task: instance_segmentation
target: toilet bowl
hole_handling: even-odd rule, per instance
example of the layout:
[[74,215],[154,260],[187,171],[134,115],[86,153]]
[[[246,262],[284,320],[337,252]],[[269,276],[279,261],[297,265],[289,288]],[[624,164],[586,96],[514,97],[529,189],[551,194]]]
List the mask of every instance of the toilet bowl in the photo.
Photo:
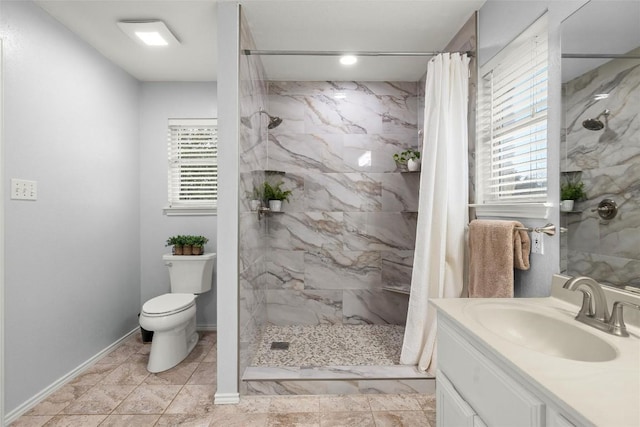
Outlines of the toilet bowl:
[[182,256],[168,255],[162,256],[170,272],[171,286],[172,293],[168,293],[152,298],[143,305],[139,319],[139,324],[143,329],[154,332],[148,361],[147,370],[153,373],[165,371],[177,365],[189,355],[198,342],[198,335],[196,331],[196,295],[210,290],[213,273],[213,266],[216,254],[209,253],[204,255],[194,256]]
[[198,342],[195,319],[196,311],[195,300],[196,296],[192,294],[173,294],[169,293],[153,298],[144,304],[140,317],[140,326],[149,331],[154,331],[147,369],[153,373],[161,372],[170,369],[185,359]]

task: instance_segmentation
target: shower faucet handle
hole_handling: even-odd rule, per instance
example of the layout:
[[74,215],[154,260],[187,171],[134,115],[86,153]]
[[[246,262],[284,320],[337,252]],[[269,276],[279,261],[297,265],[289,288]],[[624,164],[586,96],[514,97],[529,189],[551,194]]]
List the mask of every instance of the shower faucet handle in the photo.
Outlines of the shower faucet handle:
[[618,209],[617,203],[611,199],[604,199],[598,204],[597,208],[591,210],[591,212],[597,212],[600,217],[605,220],[609,220],[614,218],[617,215]]

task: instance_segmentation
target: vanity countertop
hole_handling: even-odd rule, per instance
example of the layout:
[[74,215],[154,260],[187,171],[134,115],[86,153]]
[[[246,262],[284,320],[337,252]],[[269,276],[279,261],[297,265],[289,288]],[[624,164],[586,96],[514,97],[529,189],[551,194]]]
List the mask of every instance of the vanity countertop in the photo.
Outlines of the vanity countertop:
[[[579,414],[581,418],[597,426],[626,427],[640,427],[640,328],[628,325],[629,337],[618,337],[595,329],[574,320],[579,307],[552,295],[546,298],[486,299],[436,299],[431,301],[440,313],[465,330],[486,347],[501,364],[527,380],[541,393],[549,397],[560,407],[568,411]],[[544,354],[509,341],[479,324],[469,313],[470,305],[497,301],[503,304],[521,305],[528,309],[539,310],[570,322],[606,341],[616,349],[617,355],[612,361],[582,362]]]

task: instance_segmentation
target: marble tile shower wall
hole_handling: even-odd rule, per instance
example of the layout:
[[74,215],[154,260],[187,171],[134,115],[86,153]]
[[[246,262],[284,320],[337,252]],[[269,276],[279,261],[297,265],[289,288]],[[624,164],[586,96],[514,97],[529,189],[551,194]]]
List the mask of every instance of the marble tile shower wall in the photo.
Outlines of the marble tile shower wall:
[[269,323],[280,325],[303,324],[405,324],[408,296],[385,291],[383,285],[410,284],[418,207],[419,173],[401,173],[391,156],[398,151],[418,147],[418,85],[414,82],[269,82],[268,102],[269,113],[282,117],[283,123],[269,133],[268,152],[268,169],[285,171],[286,175],[270,178],[284,180],[285,187],[294,191],[282,214],[272,214],[268,220],[268,263],[267,319]]
[[[250,364],[263,329],[266,324],[266,287],[267,283],[266,256],[267,243],[265,222],[257,221],[255,212],[251,212],[246,195],[246,191],[251,191],[254,185],[264,180],[264,170],[267,164],[267,131],[263,115],[256,113],[267,104],[267,88],[265,74],[258,56],[241,56],[239,75],[239,106],[241,121],[239,129],[239,197],[241,202],[239,212],[239,287],[240,373]],[[241,44],[244,49],[255,47],[252,37],[245,20],[241,19]]]
[[[563,213],[563,226],[569,227],[562,239],[563,250],[562,269],[573,275],[588,275],[605,282],[616,284],[634,284],[640,287],[640,171],[640,88],[640,65],[638,61],[614,60],[565,84],[564,88],[566,115],[565,146],[563,150],[567,157],[563,170],[568,171],[579,170],[589,199],[576,204],[576,213]],[[610,198],[616,201],[619,207],[618,215],[611,221],[603,221],[592,210],[603,198]],[[584,129],[581,124],[583,120],[596,116],[605,109],[610,109],[609,128],[595,132]],[[609,93],[608,98],[594,102],[594,94]]]

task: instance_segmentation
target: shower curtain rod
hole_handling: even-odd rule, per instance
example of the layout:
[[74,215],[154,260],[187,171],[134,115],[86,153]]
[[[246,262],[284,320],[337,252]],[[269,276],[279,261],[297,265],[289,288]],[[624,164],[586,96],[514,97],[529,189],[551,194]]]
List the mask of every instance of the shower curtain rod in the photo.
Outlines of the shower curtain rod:
[[586,54],[578,53],[576,54],[566,53],[562,54],[562,58],[573,59],[610,59],[640,59],[640,55],[618,54]]
[[473,52],[469,51],[459,52],[403,52],[381,51],[316,51],[294,50],[266,50],[244,49],[242,54],[249,55],[278,56],[341,56],[345,55],[362,56],[373,56],[377,57],[384,56],[397,56],[418,57],[435,56],[441,53],[457,53],[466,54],[469,56],[473,56]]

